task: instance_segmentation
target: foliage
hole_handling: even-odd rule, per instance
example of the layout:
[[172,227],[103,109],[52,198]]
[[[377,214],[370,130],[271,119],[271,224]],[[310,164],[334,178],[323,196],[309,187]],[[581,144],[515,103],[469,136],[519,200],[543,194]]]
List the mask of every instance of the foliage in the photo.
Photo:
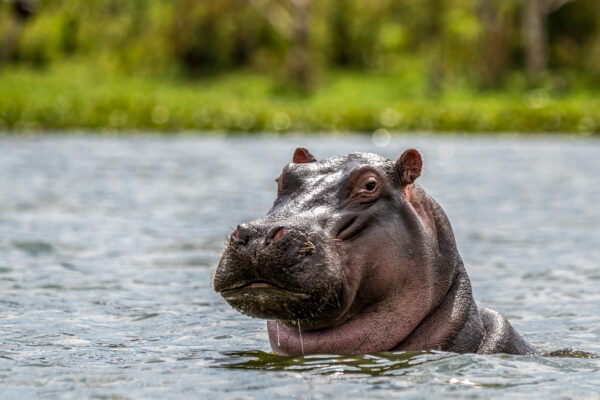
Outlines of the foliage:
[[[0,127],[13,129],[82,127],[115,129],[126,128],[248,130],[334,130],[413,129],[474,130],[597,131],[599,122],[595,92],[600,82],[600,3],[596,0],[247,0],[101,0],[86,2],[75,0],[0,0]],[[35,4],[33,16],[25,19],[13,12],[15,3]],[[399,115],[397,124],[382,125],[380,115],[388,109],[387,116]],[[532,31],[528,17],[541,21],[540,31]],[[538,4],[538,14],[532,13],[531,4]],[[536,33],[544,43],[535,43]]]
[[549,90],[541,88],[522,93],[492,92],[481,94],[459,89],[448,91],[435,100],[421,97],[418,83],[397,75],[371,74],[338,71],[324,76],[318,90],[309,95],[286,90],[274,79],[251,72],[240,71],[198,80],[160,81],[137,78],[126,78],[102,76],[85,66],[64,65],[51,67],[42,75],[27,69],[7,70],[0,78],[0,130],[35,131],[42,129],[100,129],[108,131],[146,129],[172,132],[184,130],[208,130],[229,132],[350,131],[372,132],[378,129],[393,131],[476,131],[539,132],[568,131],[588,134],[600,132],[600,100],[583,89],[572,95],[556,97]]
[[[109,72],[136,73],[140,70],[157,74],[174,72],[201,76],[242,67],[263,71],[268,64],[272,72],[286,67],[286,57],[294,46],[294,27],[298,22],[291,5],[303,0],[127,0],[100,0],[89,2],[74,0],[40,0],[34,14],[25,24],[11,59],[15,63],[43,66],[66,57],[83,57],[103,64],[112,62],[118,65],[106,65]],[[304,0],[310,15],[307,20],[312,64],[317,68],[354,68],[391,72],[407,58],[418,58],[426,61],[436,55],[445,77],[451,81],[464,79],[475,86],[480,82],[481,66],[491,57],[504,57],[496,74],[499,83],[516,71],[524,71],[524,38],[520,35],[524,0],[379,0],[327,0],[317,1]],[[562,7],[546,12],[550,72],[558,72],[571,69],[594,75],[600,70],[597,60],[600,46],[600,3],[595,0],[534,0],[543,3],[567,3]],[[8,30],[12,0],[4,0],[0,5],[0,32]]]

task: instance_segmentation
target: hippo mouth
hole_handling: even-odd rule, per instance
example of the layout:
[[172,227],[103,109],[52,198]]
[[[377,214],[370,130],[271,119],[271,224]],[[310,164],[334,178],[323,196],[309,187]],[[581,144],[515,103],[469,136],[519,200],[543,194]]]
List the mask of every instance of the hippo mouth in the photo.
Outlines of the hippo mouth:
[[316,295],[305,292],[280,286],[274,283],[262,280],[252,280],[222,289],[219,292],[224,299],[233,307],[246,314],[257,318],[290,320],[301,319],[305,318],[314,313],[316,309],[314,304]]
[[306,299],[311,297],[311,295],[301,291],[293,290],[279,286],[273,283],[262,280],[257,281],[251,281],[242,283],[230,288],[222,289],[219,293],[227,300],[233,300],[239,297],[245,297],[263,294],[270,294],[282,296],[287,296],[298,299]]

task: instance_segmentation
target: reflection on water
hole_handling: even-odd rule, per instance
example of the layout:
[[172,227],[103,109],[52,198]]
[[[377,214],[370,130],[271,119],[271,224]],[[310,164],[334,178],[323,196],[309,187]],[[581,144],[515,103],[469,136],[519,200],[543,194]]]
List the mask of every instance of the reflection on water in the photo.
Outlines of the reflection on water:
[[[303,372],[317,374],[362,374],[370,376],[391,375],[403,375],[406,371],[402,370],[426,363],[433,363],[432,369],[441,364],[448,365],[446,361],[453,358],[466,356],[453,353],[432,351],[386,352],[363,355],[314,354],[302,356],[279,356],[271,352],[257,351],[232,351],[223,353],[231,359],[225,360],[217,366],[220,367],[239,369]],[[598,354],[572,349],[562,349],[544,354],[544,357],[589,358],[600,358]],[[538,359],[538,356],[524,356],[498,355],[493,357],[505,359]],[[472,357],[470,354],[465,357]]]
[[318,374],[363,374],[372,376],[400,374],[400,370],[429,361],[454,357],[454,354],[441,352],[433,357],[429,357],[436,353],[423,351],[416,352],[381,353],[365,355],[334,355],[320,354],[300,356],[281,356],[260,351],[248,351],[244,352],[229,352],[223,353],[231,358],[231,362],[224,362],[221,366],[229,368],[307,372]]
[[[0,398],[278,398],[301,399],[410,397],[415,398],[463,397],[594,398],[600,390],[600,335],[600,207],[600,142],[561,138],[483,138],[396,136],[372,143],[371,137],[273,137],[251,138],[49,136],[31,139],[0,136]],[[416,147],[424,154],[425,168],[420,183],[448,212],[479,304],[503,312],[528,341],[553,357],[460,355],[440,352],[387,353],[368,355],[308,355],[301,357],[281,357],[271,354],[264,321],[248,318],[232,310],[210,287],[210,279],[227,236],[238,223],[263,215],[273,202],[276,177],[298,144],[306,146],[318,157],[373,150],[395,159],[405,148]]]
[[587,352],[570,348],[566,348],[545,353],[544,356],[547,357],[558,357],[579,358],[600,358],[600,355],[595,353]]

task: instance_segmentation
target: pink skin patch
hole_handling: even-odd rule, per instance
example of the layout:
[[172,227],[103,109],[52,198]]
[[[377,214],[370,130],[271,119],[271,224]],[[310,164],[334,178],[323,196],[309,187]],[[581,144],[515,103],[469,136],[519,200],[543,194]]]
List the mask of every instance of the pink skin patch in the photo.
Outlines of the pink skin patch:
[[292,162],[295,163],[305,163],[314,162],[317,160],[316,159],[306,148],[302,147],[298,147],[294,152]]

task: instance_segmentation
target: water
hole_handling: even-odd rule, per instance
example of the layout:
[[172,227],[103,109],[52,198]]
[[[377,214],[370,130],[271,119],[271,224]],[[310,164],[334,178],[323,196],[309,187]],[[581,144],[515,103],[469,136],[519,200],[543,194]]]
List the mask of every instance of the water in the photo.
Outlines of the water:
[[599,358],[459,355],[441,352],[389,353],[363,356],[329,355],[282,357],[271,355],[264,321],[248,318],[232,310],[210,287],[210,279],[227,236],[237,224],[264,214],[274,200],[276,176],[297,145],[306,145],[317,158],[356,150],[376,151],[395,159],[407,146],[421,149],[426,164],[420,184],[442,204],[454,226],[458,244],[472,281],[478,304],[503,312],[527,340],[545,352],[568,347],[600,354],[600,140],[538,137],[516,138],[398,136],[384,148],[376,148],[369,137],[319,138],[315,137],[251,138],[46,136],[35,139],[0,136],[0,398],[175,398],[224,399],[247,398],[321,399],[338,398],[541,398],[597,398],[600,391],[600,362]]

